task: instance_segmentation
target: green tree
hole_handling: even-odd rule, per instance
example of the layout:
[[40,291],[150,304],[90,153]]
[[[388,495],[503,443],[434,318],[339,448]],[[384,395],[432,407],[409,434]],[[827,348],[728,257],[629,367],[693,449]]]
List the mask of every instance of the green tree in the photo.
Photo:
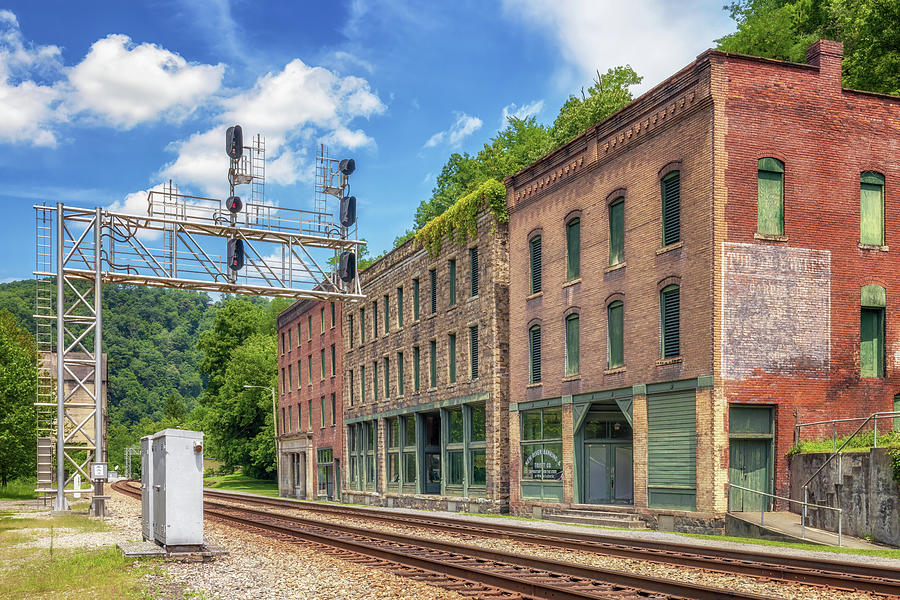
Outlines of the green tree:
[[718,40],[720,50],[804,63],[806,48],[818,39],[831,39],[844,43],[843,86],[850,88],[898,95],[900,90],[900,4],[895,0],[857,0],[850,2],[843,0],[736,0],[725,7],[737,24],[737,31]]
[[36,453],[35,410],[33,405],[36,391],[36,351],[32,335],[18,325],[11,313],[0,309],[0,485],[6,486],[10,480],[20,477],[33,475],[35,471]]
[[597,71],[597,77],[586,94],[582,88],[581,97],[571,95],[562,106],[550,131],[554,148],[561,146],[581,134],[589,127],[602,121],[625,106],[634,99],[629,87],[640,83],[643,79],[629,65],[613,67],[602,75]]
[[224,382],[225,373],[234,350],[252,336],[266,330],[269,323],[265,308],[246,299],[231,298],[225,301],[216,311],[212,328],[200,334],[197,346],[204,355],[200,363],[200,371],[208,376],[208,380],[205,398],[215,398]]

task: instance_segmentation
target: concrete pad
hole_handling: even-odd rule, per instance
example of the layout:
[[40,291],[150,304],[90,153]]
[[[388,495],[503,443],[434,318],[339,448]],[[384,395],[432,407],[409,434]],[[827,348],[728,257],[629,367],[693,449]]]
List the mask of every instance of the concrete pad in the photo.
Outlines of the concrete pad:
[[[786,511],[773,511],[762,514],[758,512],[751,512],[729,513],[729,516],[739,521],[753,525],[765,532],[770,532],[789,541],[800,543],[810,543],[831,546],[838,546],[838,537],[837,533],[809,527],[801,528],[801,515]],[[885,547],[870,543],[862,539],[842,534],[841,545],[845,547],[859,549],[884,549]]]

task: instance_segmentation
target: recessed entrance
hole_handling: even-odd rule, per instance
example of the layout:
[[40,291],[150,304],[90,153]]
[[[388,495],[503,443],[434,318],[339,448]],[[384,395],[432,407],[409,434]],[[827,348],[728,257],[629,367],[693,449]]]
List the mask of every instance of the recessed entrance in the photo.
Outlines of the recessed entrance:
[[584,502],[591,504],[633,504],[633,459],[632,430],[625,416],[618,410],[601,411],[591,410],[585,420],[583,428],[584,486]]
[[422,492],[426,494],[440,494],[442,477],[441,452],[441,423],[440,412],[433,412],[421,414],[423,449],[423,462],[424,472]]

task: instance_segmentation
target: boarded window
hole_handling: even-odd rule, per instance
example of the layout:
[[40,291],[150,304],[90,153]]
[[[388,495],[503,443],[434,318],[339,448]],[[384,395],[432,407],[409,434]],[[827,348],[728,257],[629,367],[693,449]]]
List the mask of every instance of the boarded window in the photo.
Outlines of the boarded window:
[[479,349],[478,342],[478,325],[469,327],[470,357],[470,376],[473,380],[478,377]]
[[575,218],[570,220],[566,227],[567,251],[567,280],[570,281],[580,277],[580,218]]
[[398,328],[402,328],[404,325],[404,318],[403,295],[403,288],[399,287],[397,290],[397,312]]
[[450,383],[456,383],[456,333],[448,334],[448,355],[449,379]]
[[609,266],[620,264],[624,259],[624,239],[625,235],[624,214],[624,198],[619,198],[610,204],[609,209]]
[[456,304],[456,259],[451,259],[448,261],[449,283],[449,305],[452,306]]
[[542,259],[541,236],[536,236],[529,242],[530,252],[531,284],[531,293],[536,294],[542,290],[542,283],[541,279],[542,269]]
[[377,301],[372,303],[373,328],[373,339],[377,338],[378,334],[379,318],[379,313]]
[[680,241],[680,172],[677,171],[669,174],[661,180],[662,196],[662,216],[663,228],[662,235],[663,247]]
[[366,339],[366,332],[365,313],[365,309],[361,307],[360,312],[360,327],[361,343],[365,345]]
[[784,235],[784,213],[783,200],[784,166],[782,162],[773,158],[763,158],[758,160],[758,216],[757,233],[764,235]]
[[349,393],[350,405],[353,406],[355,401],[355,392],[354,371],[350,369],[349,374]]
[[420,302],[420,288],[419,279],[415,278],[413,281],[413,320],[419,320]]
[[390,384],[390,364],[389,357],[383,357],[384,375],[384,392],[385,398],[389,398],[391,389]]
[[397,391],[399,396],[403,395],[405,390],[404,379],[404,356],[402,352],[397,353]]
[[373,393],[374,401],[378,401],[380,396],[379,375],[379,364],[377,360],[372,363],[373,369]]
[[336,397],[335,393],[331,393],[331,425],[334,426],[336,425]]
[[662,358],[671,358],[679,356],[680,352],[680,288],[676,285],[670,285],[662,290],[660,296],[661,320],[661,350]]
[[354,347],[354,315],[350,314],[348,317],[348,325],[349,343],[349,347],[352,348]]
[[479,281],[479,267],[478,248],[474,247],[469,249],[470,267],[470,295],[474,297],[478,295]]
[[529,330],[529,363],[530,383],[537,383],[541,381],[541,329],[539,325],[534,325]]
[[320,329],[321,329],[320,333],[324,333],[325,331],[325,308],[321,306],[320,311]]
[[420,391],[420,349],[417,345],[413,349],[413,359],[414,391]]
[[383,299],[384,321],[384,332],[385,334],[389,333],[390,329],[389,304],[389,296],[384,294]]
[[366,400],[366,370],[365,366],[360,366],[360,384],[361,388],[360,395],[360,401],[365,404]]
[[565,320],[565,376],[573,376],[579,374],[580,333],[579,314],[571,314]]
[[431,302],[431,314],[435,314],[437,309],[437,287],[436,270],[429,270],[430,280]]
[[336,372],[336,348],[335,344],[331,344],[330,349],[330,356],[331,360],[330,367],[330,376],[335,378]]
[[432,340],[430,343],[430,387],[435,388],[437,385],[437,370],[436,347],[436,341]]
[[878,284],[864,286],[861,290],[860,350],[860,377],[883,377],[885,372],[885,318],[886,296],[885,289]]
[[623,319],[624,307],[622,301],[613,301],[608,307],[608,322],[607,326],[608,336],[608,368],[612,369],[623,366],[624,362],[624,354],[623,350],[624,344],[623,334],[624,330],[624,324]]
[[884,245],[884,176],[878,173],[869,171],[861,174],[861,190],[860,194],[861,214],[860,226],[861,230],[860,238],[861,244]]

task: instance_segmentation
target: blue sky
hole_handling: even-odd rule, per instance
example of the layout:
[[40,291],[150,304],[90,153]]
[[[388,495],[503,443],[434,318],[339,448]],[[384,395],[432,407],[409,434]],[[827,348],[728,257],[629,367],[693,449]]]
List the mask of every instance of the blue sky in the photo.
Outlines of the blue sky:
[[502,126],[505,114],[531,114],[549,124],[567,96],[589,86],[596,71],[628,63],[646,78],[636,92],[645,91],[683,66],[734,27],[718,0],[525,0],[429,2],[361,0],[327,2],[209,1],[32,1],[0,5],[0,203],[6,209],[0,223],[0,245],[8,259],[0,263],[0,282],[31,277],[34,266],[34,204],[62,202],[77,206],[100,206],[135,212],[145,207],[146,191],[172,178],[182,192],[219,198],[226,194],[224,128],[237,122],[248,136],[259,131],[267,140],[266,198],[284,206],[307,209],[312,203],[315,147],[325,141],[332,155],[355,157],[352,191],[359,199],[359,231],[377,254],[409,227],[417,204],[430,196],[436,174],[452,151],[474,152]]

